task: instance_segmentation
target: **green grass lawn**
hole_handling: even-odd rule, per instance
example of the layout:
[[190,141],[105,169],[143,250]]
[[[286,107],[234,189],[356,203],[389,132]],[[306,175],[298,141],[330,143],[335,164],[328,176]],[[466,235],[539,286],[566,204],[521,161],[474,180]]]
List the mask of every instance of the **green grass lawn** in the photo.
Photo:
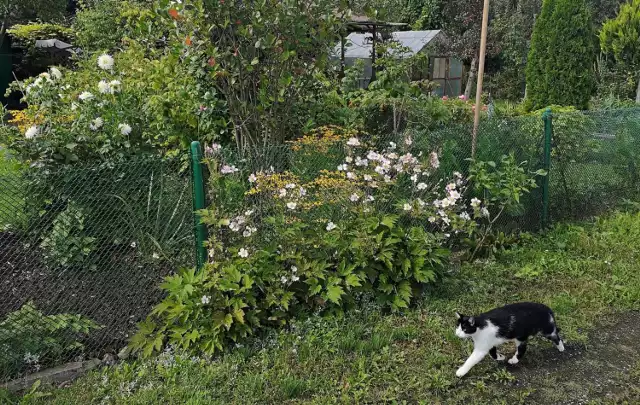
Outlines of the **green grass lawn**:
[[[167,353],[156,359],[125,363],[94,372],[65,388],[46,390],[47,397],[23,400],[28,404],[218,404],[245,403],[271,404],[290,403],[371,403],[478,404],[557,403],[549,398],[564,398],[565,388],[545,376],[544,367],[569,361],[572,354],[589,347],[589,332],[598,324],[615,321],[617,314],[640,308],[640,214],[621,213],[589,224],[559,226],[543,237],[534,237],[494,260],[455,268],[441,284],[427,292],[416,307],[401,314],[383,314],[373,305],[365,304],[342,320],[314,318],[293,325],[291,329],[232,349],[223,356],[210,361]],[[488,358],[475,367],[466,378],[459,380],[453,374],[470,353],[470,343],[454,337],[455,309],[465,313],[477,313],[499,305],[520,300],[533,300],[546,303],[554,309],[568,348],[567,352],[558,354],[548,341],[534,339],[523,363],[515,367],[495,363]],[[626,388],[617,394],[629,403],[640,399],[636,386],[640,379],[639,363],[632,372],[616,377]],[[519,383],[519,372],[541,366],[540,377],[525,384]],[[511,351],[512,347],[503,347],[502,352]]]

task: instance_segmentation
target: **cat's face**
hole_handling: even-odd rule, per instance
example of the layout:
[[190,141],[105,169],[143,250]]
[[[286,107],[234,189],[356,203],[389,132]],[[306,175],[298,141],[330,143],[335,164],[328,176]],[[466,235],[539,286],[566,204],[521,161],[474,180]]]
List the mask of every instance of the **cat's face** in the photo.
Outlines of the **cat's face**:
[[455,332],[458,337],[463,339],[472,337],[477,331],[477,326],[474,317],[470,317],[462,315],[456,312],[457,322],[457,327]]

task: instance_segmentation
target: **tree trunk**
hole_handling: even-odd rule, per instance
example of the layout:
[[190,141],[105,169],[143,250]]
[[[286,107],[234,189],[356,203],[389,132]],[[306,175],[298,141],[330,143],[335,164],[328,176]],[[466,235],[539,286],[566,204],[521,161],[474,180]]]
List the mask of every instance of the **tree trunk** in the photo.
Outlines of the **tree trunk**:
[[476,71],[477,67],[477,57],[474,57],[472,60],[470,69],[468,79],[465,90],[464,95],[466,99],[470,98],[471,93],[475,80]]
[[636,93],[636,103],[639,104],[640,104],[640,75],[638,78],[638,85]]

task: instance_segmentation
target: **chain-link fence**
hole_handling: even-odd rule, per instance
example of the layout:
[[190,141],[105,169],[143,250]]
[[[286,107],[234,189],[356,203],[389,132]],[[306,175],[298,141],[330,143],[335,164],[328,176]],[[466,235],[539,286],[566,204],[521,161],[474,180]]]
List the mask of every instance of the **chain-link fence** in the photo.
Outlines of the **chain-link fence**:
[[158,286],[162,277],[182,266],[194,266],[192,195],[189,170],[181,170],[181,163],[148,159],[123,163],[61,169],[51,171],[36,167],[3,171],[0,175],[0,328],[0,379],[5,380],[64,362],[103,356],[107,353],[115,354],[124,347],[137,322],[144,318],[160,297]]
[[[50,171],[39,168],[0,170],[0,379],[5,380],[67,361],[115,353],[125,345],[137,322],[145,317],[162,296],[158,287],[162,277],[181,267],[196,266],[195,246],[200,245],[198,260],[202,263],[216,246],[207,246],[205,232],[194,232],[194,208],[214,207],[207,215],[230,220],[224,227],[209,226],[210,237],[225,245],[239,248],[235,255],[252,254],[258,247],[294,243],[304,247],[308,240],[288,241],[288,233],[301,224],[320,224],[319,229],[329,229],[340,224],[356,224],[360,217],[394,215],[405,229],[448,229],[463,211],[474,216],[474,207],[453,203],[471,198],[471,186],[464,181],[470,170],[472,127],[468,124],[436,124],[415,120],[395,133],[373,134],[327,126],[287,145],[257,149],[244,155],[206,146],[202,177],[194,170],[194,178],[180,161],[144,160]],[[538,177],[538,187],[524,195],[518,210],[505,212],[495,224],[501,231],[538,230],[544,224],[546,206],[550,222],[598,215],[626,200],[640,197],[640,108],[597,112],[553,114],[546,126],[542,116],[487,119],[478,130],[477,160],[499,162],[509,153],[528,172],[549,168],[547,177]],[[445,245],[457,237],[444,230],[432,246]],[[306,248],[318,250],[318,260],[330,262],[333,252],[323,252],[314,245]],[[406,263],[396,255],[388,261],[402,270]],[[550,134],[552,148],[545,165],[545,141]],[[423,214],[436,203],[438,215]],[[282,276],[291,284],[298,275]]]

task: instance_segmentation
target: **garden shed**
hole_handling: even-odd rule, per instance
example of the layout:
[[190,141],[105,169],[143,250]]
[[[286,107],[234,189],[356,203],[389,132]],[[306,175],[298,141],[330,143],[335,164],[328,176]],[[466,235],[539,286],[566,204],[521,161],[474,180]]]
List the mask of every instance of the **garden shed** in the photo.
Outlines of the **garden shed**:
[[[398,31],[383,35],[379,32],[352,32],[340,44],[336,45],[335,52],[343,61],[344,66],[349,67],[354,65],[357,60],[362,60],[364,64],[364,74],[361,80],[361,87],[366,88],[375,75],[373,68],[375,58],[373,51],[377,43],[393,41],[407,50],[401,57],[411,56],[421,52],[426,52],[429,56],[429,64],[425,72],[415,72],[416,79],[426,78],[440,85],[433,91],[440,96],[459,96],[462,91],[463,65],[461,61],[446,52],[446,38],[442,30],[428,30],[426,31]],[[372,40],[376,34],[376,41]]]

